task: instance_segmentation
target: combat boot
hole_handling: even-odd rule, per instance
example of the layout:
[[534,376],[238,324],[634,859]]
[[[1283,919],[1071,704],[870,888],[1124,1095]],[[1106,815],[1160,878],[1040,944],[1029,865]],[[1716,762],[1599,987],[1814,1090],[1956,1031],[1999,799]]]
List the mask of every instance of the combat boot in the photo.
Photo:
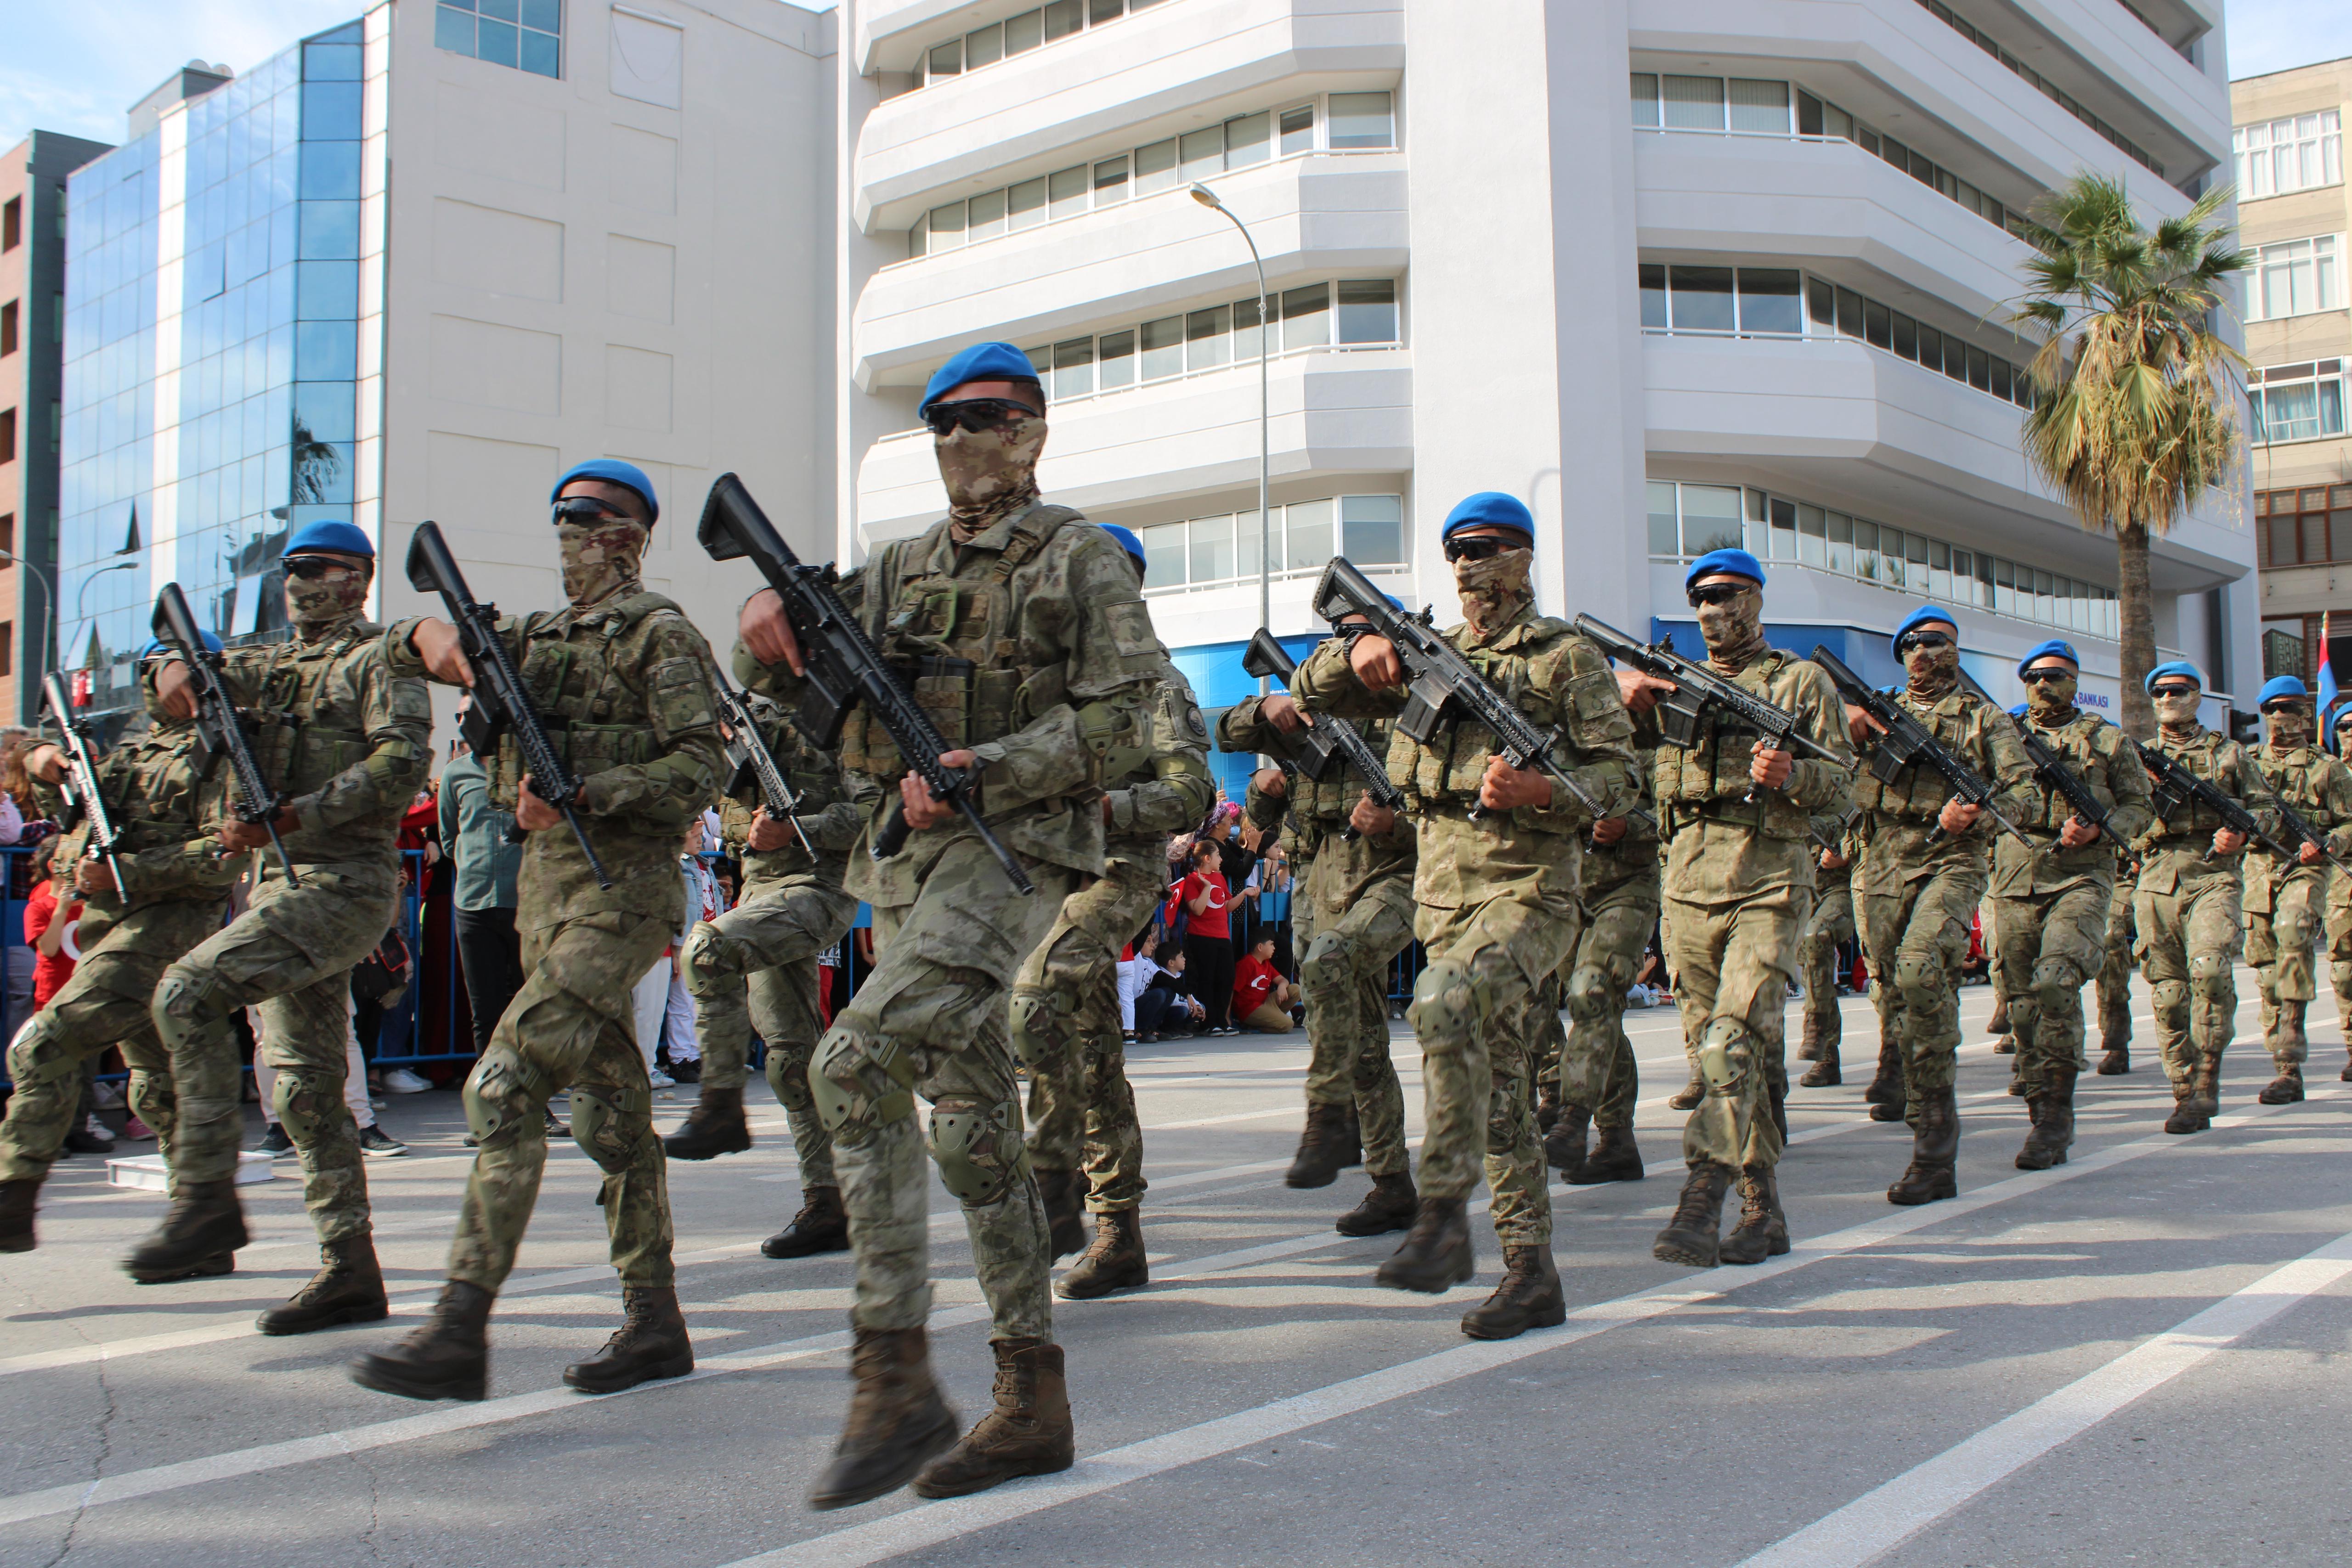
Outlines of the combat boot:
[[1337,1103],[1308,1103],[1306,1124],[1296,1155],[1284,1178],[1287,1186],[1299,1189],[1321,1187],[1331,1184],[1347,1160],[1348,1109]]
[[2284,1001],[2280,1005],[2278,1038],[2273,1048],[2274,1054],[2289,1054],[2294,1061],[2281,1062],[2279,1075],[2257,1095],[2259,1103],[2276,1105],[2301,1102],[2305,1097],[2301,1063],[2308,1050],[2305,1026],[2307,1001]]
[[1814,1065],[1800,1077],[1799,1083],[1805,1087],[1840,1086],[1843,1082],[1841,1049],[1837,1042],[1825,1042],[1814,1061]]
[[1507,1246],[1503,1249],[1506,1270],[1494,1293],[1486,1301],[1465,1312],[1460,1322],[1463,1333],[1482,1340],[1504,1340],[1517,1337],[1531,1328],[1557,1326],[1565,1322],[1566,1310],[1563,1291],[1549,1245]]
[[[2011,1051],[2014,1051],[2014,1039],[2011,1036],[2010,1004],[2006,995],[1997,993],[1994,1005],[1987,1023],[1988,1031],[1997,1036],[2008,1036],[2007,1043]],[[2000,1041],[1995,1045],[1996,1053],[2003,1053]]]
[[1739,1185],[1742,1206],[1740,1218],[1731,1233],[1721,1240],[1717,1253],[1722,1263],[1747,1265],[1758,1264],[1769,1256],[1787,1255],[1790,1247],[1785,1216],[1778,1198],[1776,1172],[1773,1167],[1751,1164],[1742,1168]]
[[1340,1168],[1360,1166],[1362,1162],[1360,1120],[1353,1101],[1349,1100],[1340,1106],[1343,1124],[1340,1131]]
[[2027,1099],[2032,1126],[2014,1163],[2019,1170],[2035,1171],[2066,1164],[2074,1134],[2074,1098],[2077,1071],[2070,1065],[2052,1070],[2051,1085],[2042,1093]]
[[2163,1130],[2168,1134],[2189,1134],[2205,1131],[2210,1125],[2210,1115],[2200,1110],[2192,1091],[2189,1084],[2175,1085],[2175,1107],[2163,1124]]
[[[1801,1040],[1795,1056],[1798,1061],[1811,1061],[1821,1059],[1822,1046],[1822,1033],[1820,1014],[1808,1006],[1803,1014]],[[1814,999],[1809,993],[1806,999],[1809,1004]]]
[[1129,1208],[1097,1214],[1095,1240],[1079,1260],[1055,1284],[1055,1293],[1066,1300],[1090,1300],[1148,1283],[1150,1276],[1138,1209]]
[[1585,1162],[1588,1133],[1592,1114],[1591,1108],[1581,1105],[1562,1106],[1559,1117],[1542,1141],[1542,1151],[1547,1162],[1552,1168],[1561,1171],[1573,1183]]
[[1668,1104],[1673,1109],[1685,1111],[1695,1108],[1706,1095],[1706,1085],[1703,1078],[1694,1067],[1690,1080],[1685,1088],[1668,1098]]
[[138,1244],[122,1263],[125,1270],[137,1283],[158,1283],[232,1272],[234,1251],[248,1243],[248,1233],[232,1179],[178,1183],[166,1218],[157,1230]]
[[2347,1063],[2339,1072],[2339,1082],[2352,1082],[2352,1045],[2347,1045]]
[[1558,1122],[1561,1113],[1561,1101],[1559,1086],[1557,1082],[1546,1082],[1539,1085],[1535,1115],[1539,1134],[1549,1134]]
[[1087,1245],[1083,1201],[1086,1188],[1082,1176],[1075,1170],[1041,1168],[1032,1169],[1048,1225],[1051,1260],[1083,1250]]
[[2192,1071],[2189,1084],[2189,1096],[2198,1113],[2209,1120],[2219,1112],[2219,1081],[2221,1066],[2217,1053],[2202,1058]]
[[810,1508],[821,1511],[858,1504],[904,1486],[929,1459],[955,1442],[960,1420],[941,1397],[929,1366],[926,1331],[919,1326],[897,1331],[856,1330],[850,1374],[854,1383],[853,1395],[834,1456],[810,1496]]
[[1654,1242],[1654,1256],[1660,1260],[1698,1268],[1715,1268],[1720,1260],[1720,1230],[1722,1205],[1732,1173],[1729,1167],[1704,1160],[1691,1164],[1674,1216]]
[[625,1320],[593,1358],[567,1366],[562,1379],[567,1385],[591,1395],[615,1393],[651,1380],[685,1376],[693,1370],[694,1361],[690,1341],[674,1288],[626,1286],[624,1291]]
[[385,1289],[370,1233],[363,1233],[320,1244],[322,1268],[288,1301],[259,1314],[257,1330],[266,1335],[293,1335],[344,1324],[383,1320],[390,1314]]
[[2302,1071],[2300,1065],[2289,1065],[2268,1085],[2257,1096],[2259,1103],[2273,1105],[2298,1103],[2305,1098]]
[[1566,1178],[1572,1185],[1589,1185],[1643,1180],[1645,1175],[1633,1126],[1601,1128],[1597,1145]]
[[1342,1235],[1366,1237],[1409,1228],[1418,1208],[1418,1196],[1410,1174],[1402,1172],[1374,1176],[1372,1186],[1357,1207],[1339,1217],[1335,1228]]
[[20,1253],[34,1250],[37,1245],[35,1220],[37,1195],[42,1184],[39,1178],[20,1178],[0,1181],[0,1253]]
[[1075,1459],[1074,1428],[1067,1399],[1062,1347],[1032,1338],[992,1341],[997,1364],[993,1408],[946,1453],[924,1466],[911,1485],[917,1495],[935,1499],[968,1495],[1023,1476],[1055,1473],[1070,1469]]
[[1376,1270],[1376,1283],[1385,1287],[1430,1293],[1439,1293],[1471,1278],[1475,1270],[1475,1255],[1463,1197],[1444,1198],[1423,1196],[1402,1245]]
[[2012,1033],[2003,1035],[1995,1041],[1992,1052],[1997,1055],[2009,1056],[2016,1056],[2018,1050],[2017,1037]]
[[2132,1071],[2127,1043],[2107,1045],[2095,1070],[2096,1075],[2106,1076],[2127,1075]]
[[1887,1190],[1888,1200],[1895,1205],[1915,1206],[1958,1197],[1956,1166],[1960,1130],[1954,1089],[1948,1086],[1919,1094],[1914,1153],[1907,1168]]
[[848,1249],[849,1244],[847,1219],[838,1186],[814,1186],[804,1189],[803,1207],[786,1228],[761,1243],[761,1252],[769,1259],[783,1260]]
[[703,1162],[726,1154],[748,1151],[752,1145],[740,1087],[721,1088],[703,1083],[698,1099],[682,1124],[662,1141],[667,1158]]
[[1870,1107],[1870,1119],[1883,1123],[1903,1121],[1906,1113],[1906,1082],[1904,1076],[1899,1044],[1882,1041],[1875,1073],[1863,1098]]
[[453,1279],[446,1281],[425,1322],[386,1351],[362,1355],[351,1364],[350,1375],[355,1383],[375,1390],[412,1399],[479,1401],[486,1396],[488,1378],[487,1320],[494,1299],[490,1292],[476,1285]]

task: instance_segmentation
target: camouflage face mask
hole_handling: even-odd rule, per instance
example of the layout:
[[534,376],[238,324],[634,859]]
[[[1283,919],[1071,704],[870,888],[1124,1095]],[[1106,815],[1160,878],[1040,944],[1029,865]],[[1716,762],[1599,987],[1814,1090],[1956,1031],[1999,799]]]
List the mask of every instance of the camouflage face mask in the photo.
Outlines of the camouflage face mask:
[[[1748,588],[1728,601],[1699,604],[1695,610],[1711,662],[1735,674],[1764,650],[1767,643],[1761,629],[1761,589]],[[1730,585],[1718,583],[1710,586],[1719,589]]]
[[975,432],[958,425],[943,436],[935,436],[935,454],[948,494],[952,529],[959,539],[969,539],[1003,517],[1033,501],[1038,494],[1035,468],[1048,428],[1041,416],[1021,415]]
[[317,564],[320,558],[295,558],[319,575],[304,576],[289,568],[284,580],[289,619],[301,636],[315,636],[330,630],[363,608],[371,572],[364,567],[334,562],[320,570]]
[[2315,728],[2312,713],[2301,705],[2271,709],[2264,716],[2270,746],[2282,750],[2312,746]]
[[607,518],[593,524],[560,523],[557,527],[564,591],[569,601],[580,607],[597,603],[616,591],[638,583],[641,569],[641,559],[650,534],[645,525],[633,520]]
[[2071,718],[2074,710],[2074,700],[2079,685],[2078,677],[2072,674],[2063,674],[2030,685],[2028,690],[2029,712],[2033,718],[2053,725]]
[[1507,624],[1521,608],[1533,601],[1530,581],[1533,555],[1532,549],[1507,549],[1483,560],[1465,559],[1454,563],[1454,571],[1465,617],[1475,632],[1482,636]]
[[1941,647],[1915,646],[1904,657],[1910,694],[1925,700],[1936,700],[1952,691],[1958,685],[1959,650],[1956,643],[1948,642]]
[[2201,694],[2194,688],[2188,688],[2177,694],[2159,692],[2152,695],[2153,706],[2160,726],[2170,732],[2184,733],[2196,729],[2199,723],[2198,715]]

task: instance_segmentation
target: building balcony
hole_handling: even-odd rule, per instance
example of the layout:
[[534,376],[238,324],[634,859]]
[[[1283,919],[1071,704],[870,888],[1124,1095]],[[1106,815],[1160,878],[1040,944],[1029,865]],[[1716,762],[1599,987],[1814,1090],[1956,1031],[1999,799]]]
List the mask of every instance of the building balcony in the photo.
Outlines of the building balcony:
[[[1187,502],[1209,495],[1244,495],[1254,508],[1260,448],[1257,365],[1248,362],[1108,392],[1055,401],[1039,478],[1047,497],[1098,516],[1146,505],[1170,518],[1187,517]],[[1409,351],[1389,347],[1371,349],[1318,348],[1276,357],[1270,364],[1268,392],[1271,466],[1276,501],[1324,494],[1336,476],[1403,473],[1412,467],[1412,392]],[[857,517],[866,546],[916,533],[940,516],[944,506],[930,436],[919,429],[886,436],[866,450],[858,469]]]
[[1366,0],[1344,11],[1327,10],[1311,0],[1175,0],[1149,11],[886,100],[860,126],[851,167],[853,219],[866,231],[908,228],[921,211],[942,200],[1047,172],[1066,162],[1209,125],[1227,115],[1279,108],[1279,102],[1327,91],[1391,87],[1403,70],[1403,19],[1401,0]]
[[[852,373],[860,388],[919,383],[931,367],[976,337],[1045,341],[1109,322],[1147,319],[1172,309],[1255,295],[1257,281],[1246,248],[1225,219],[1194,203],[1181,187],[884,268],[868,280],[853,305]],[[1402,153],[1325,152],[1288,158],[1217,178],[1217,192],[1249,226],[1262,254],[1268,289],[1344,274],[1394,277],[1404,270],[1409,252],[1405,180]]]
[[[1846,339],[1753,339],[1652,335],[1645,337],[1647,451],[1652,476],[1775,484],[1803,499],[2103,583],[2114,582],[2114,544],[2082,529],[2072,513],[2032,475],[2019,447],[2021,413],[2015,406],[1885,351]],[[2193,592],[2234,580],[2252,570],[2252,538],[2235,511],[2219,502],[2155,541],[2151,580],[2161,593]]]

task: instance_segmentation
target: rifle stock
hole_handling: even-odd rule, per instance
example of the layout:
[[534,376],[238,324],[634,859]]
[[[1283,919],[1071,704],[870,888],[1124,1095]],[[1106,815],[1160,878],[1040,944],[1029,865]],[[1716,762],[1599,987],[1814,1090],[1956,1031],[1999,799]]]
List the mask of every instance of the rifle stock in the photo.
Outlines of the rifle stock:
[[76,802],[91,830],[86,858],[103,861],[112,877],[118,893],[125,892],[117,854],[119,833],[99,784],[94,738],[89,724],[76,716],[60,675],[53,670],[43,678],[43,698],[59,725]]
[[[1331,757],[1341,758],[1362,780],[1375,805],[1399,814],[1408,809],[1404,795],[1389,778],[1384,762],[1374,755],[1360,733],[1344,717],[1324,713],[1303,724],[1297,733],[1285,737],[1302,753],[1315,757],[1317,765],[1309,768],[1302,757],[1301,768],[1318,781]],[[1296,672],[1296,663],[1266,627],[1256,630],[1244,655],[1244,669],[1252,675],[1278,677],[1287,688]],[[1343,835],[1351,841],[1360,835],[1351,824]]]

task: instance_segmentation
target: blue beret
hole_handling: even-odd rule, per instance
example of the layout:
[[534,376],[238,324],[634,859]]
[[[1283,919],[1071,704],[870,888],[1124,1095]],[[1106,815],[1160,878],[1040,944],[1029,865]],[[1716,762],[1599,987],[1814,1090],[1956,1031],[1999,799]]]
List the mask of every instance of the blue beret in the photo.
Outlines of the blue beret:
[[955,354],[930,378],[924,390],[917,414],[923,418],[931,403],[960,385],[977,381],[1010,381],[1040,383],[1040,377],[1024,353],[1010,342],[993,341],[973,345]]
[[320,520],[309,523],[294,533],[281,553],[281,558],[313,552],[329,552],[354,556],[373,560],[376,553],[374,547],[364,531],[352,523],[336,520]]
[[1924,604],[1906,618],[1896,628],[1890,641],[1890,648],[1897,644],[1906,633],[1927,623],[1940,623],[1952,627],[1957,638],[1957,620],[1951,612],[1932,604]]
[[1136,562],[1139,570],[1146,568],[1146,554],[1139,537],[1130,529],[1116,524],[1101,524],[1102,529],[1113,538]]
[[2029,711],[2028,705],[2021,703],[2013,706],[2008,710],[2013,717],[2022,718],[2026,716]]
[[2292,675],[2280,675],[2271,679],[2261,688],[2258,699],[2258,708],[2281,698],[2305,698],[2310,695],[2305,684],[2299,678]]
[[2172,661],[2159,664],[2149,671],[2144,681],[2144,689],[2152,694],[2158,680],[2168,677],[2182,677],[2196,685],[2201,691],[2202,684],[2201,676],[2194,664],[2185,661]]
[[1720,549],[1704,555],[1693,562],[1685,576],[1686,590],[1705,577],[1724,574],[1738,575],[1751,579],[1760,586],[1765,580],[1765,574],[1756,558],[1747,550],[1737,549]]
[[643,470],[634,464],[619,459],[601,458],[580,463],[561,476],[551,493],[551,505],[561,497],[566,486],[578,479],[593,479],[619,485],[635,491],[645,502],[653,520],[658,521],[660,509],[654,486]]
[[1514,529],[1527,536],[1532,545],[1535,536],[1534,521],[1528,508],[1517,498],[1502,492],[1488,491],[1474,494],[1456,505],[1444,521],[1440,539],[1447,538],[1458,531],[1474,527],[1496,526]]
[[2061,639],[2050,639],[2035,646],[2025,654],[2017,667],[2021,674],[2041,659],[2053,656],[2062,657],[2079,667],[2081,663],[2079,655],[2071,644]]
[[[138,658],[142,660],[175,651],[158,638],[142,649]],[[223,652],[224,645],[220,638],[209,631],[200,632],[206,650],[215,653]]]

